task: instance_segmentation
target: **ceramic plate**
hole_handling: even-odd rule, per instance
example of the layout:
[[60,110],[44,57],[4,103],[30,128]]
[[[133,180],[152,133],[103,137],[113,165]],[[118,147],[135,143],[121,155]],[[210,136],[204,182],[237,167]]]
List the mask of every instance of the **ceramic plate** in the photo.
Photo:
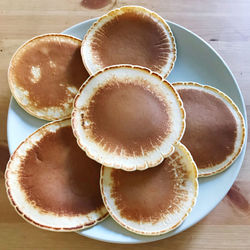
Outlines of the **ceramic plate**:
[[[182,27],[174,23],[168,22],[175,36],[177,47],[177,60],[171,73],[167,79],[170,82],[183,81],[192,81],[213,86],[224,92],[232,98],[241,111],[246,121],[246,112],[243,98],[235,79],[228,67],[222,59],[210,45],[193,33]],[[224,172],[213,177],[203,178],[199,178],[199,193],[197,202],[191,213],[181,225],[175,230],[160,236],[140,236],[129,232],[122,228],[110,218],[91,228],[79,232],[79,234],[97,240],[116,243],[139,243],[155,241],[175,235],[190,227],[195,224],[207,215],[223,198],[231,187],[237,176],[242,164],[246,147],[245,142],[242,152],[232,166]],[[10,154],[14,151],[21,141],[22,141],[30,134],[46,122],[35,118],[26,113],[12,98],[9,107],[7,131]],[[62,32],[82,39],[88,29],[96,19],[92,19],[78,24]]]

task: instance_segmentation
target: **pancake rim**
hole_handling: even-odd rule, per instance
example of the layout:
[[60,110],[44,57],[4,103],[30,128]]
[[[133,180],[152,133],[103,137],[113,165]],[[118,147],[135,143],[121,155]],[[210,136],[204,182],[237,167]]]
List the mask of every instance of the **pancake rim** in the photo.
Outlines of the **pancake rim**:
[[28,40],[18,47],[12,56],[10,61],[9,64],[7,73],[8,79],[8,83],[11,93],[18,104],[18,105],[24,109],[27,113],[36,118],[41,119],[48,121],[53,121],[57,120],[70,118],[71,114],[71,111],[66,117],[65,115],[60,117],[61,118],[55,118],[54,116],[48,115],[39,115],[35,112],[32,111],[29,107],[29,105],[24,105],[15,94],[14,87],[16,85],[13,80],[14,80],[13,77],[10,72],[11,71],[12,63],[20,51],[28,44],[33,41],[41,38],[54,36],[68,38],[66,39],[71,39],[76,41],[80,43],[79,44],[81,47],[82,40],[73,36],[65,34],[59,33],[44,33],[46,34],[39,35],[32,38]]
[[[186,124],[185,120],[186,116],[182,101],[178,93],[172,85],[165,79],[160,75],[158,73],[154,72],[147,68],[135,65],[125,64],[118,65],[113,65],[102,69],[89,77],[80,88],[74,100],[72,113],[71,116],[71,123],[74,136],[75,135],[78,144],[81,149],[84,150],[88,157],[96,161],[105,166],[120,169],[127,171],[142,170],[159,165],[167,156],[171,155],[174,151],[174,144],[180,141],[185,131]],[[78,111],[76,104],[84,89],[92,79],[106,71],[114,69],[118,69],[120,68],[133,69],[141,71],[145,73],[145,72],[151,76],[156,77],[160,81],[166,86],[170,88],[172,93],[175,97],[178,104],[181,117],[181,126],[180,130],[179,135],[172,144],[171,148],[168,153],[162,154],[160,151],[161,157],[150,164],[144,160],[144,164],[138,165],[132,168],[127,166],[115,164],[111,164],[104,160],[100,160],[99,153],[98,155],[91,153],[87,146],[82,144],[80,135],[79,135],[77,123],[76,119],[76,115]],[[150,151],[151,153],[156,151],[156,149]],[[81,128],[82,130],[82,125]]]
[[[95,63],[93,62],[92,57],[92,53],[86,57],[84,51],[84,50],[90,46],[86,45],[85,47],[86,42],[87,44],[88,37],[98,29],[97,27],[99,23],[102,23],[102,27],[106,22],[105,19],[111,16],[114,17],[119,13],[121,12],[125,12],[128,10],[132,10],[136,12],[143,12],[148,14],[159,21],[164,28],[165,28],[164,33],[169,35],[169,42],[173,48],[172,49],[171,53],[173,54],[173,58],[171,62],[166,64],[165,65],[161,67],[161,72],[156,72],[159,74],[163,76],[163,78],[167,78],[174,66],[177,58],[177,48],[174,36],[170,27],[167,23],[159,14],[144,7],[136,5],[126,5],[128,6],[124,6],[112,10],[98,18],[98,20],[94,22],[88,30],[84,37],[82,41],[81,52],[83,64],[90,75],[94,74],[100,70],[102,70],[103,69],[98,66],[96,70],[91,70],[91,69]],[[87,63],[86,58],[90,58]],[[121,63],[121,65],[126,64],[128,63]],[[170,66],[166,67],[167,64],[170,64]],[[138,66],[145,67],[145,66],[138,65]],[[112,66],[113,65],[109,65],[108,67]]]
[[[182,224],[185,219],[189,215],[196,203],[199,191],[198,174],[198,170],[196,165],[190,152],[185,146],[185,145],[179,142],[175,145],[180,148],[182,148],[181,149],[188,159],[190,168],[192,166],[193,170],[193,174],[192,183],[193,183],[195,192],[194,192],[190,207],[188,209],[185,213],[183,217],[174,225],[163,230],[162,230],[155,232],[150,232],[140,231],[128,226],[118,218],[117,217],[113,212],[113,210],[108,203],[108,200],[104,193],[105,193],[104,188],[104,172],[106,168],[108,171],[112,171],[113,169],[108,170],[110,169],[109,168],[102,165],[101,169],[100,180],[100,185],[102,198],[105,206],[110,215],[114,220],[116,222],[121,226],[127,230],[134,233],[145,236],[155,236],[164,234],[169,232],[175,229]],[[190,177],[191,173],[190,175],[189,173],[189,179]]]
[[[15,210],[24,220],[33,225],[41,229],[45,229],[49,231],[64,232],[69,232],[76,231],[88,228],[93,226],[107,218],[109,214],[106,210],[104,214],[105,207],[104,204],[99,210],[103,215],[96,219],[90,220],[88,216],[92,214],[93,217],[93,210],[89,213],[84,215],[80,214],[81,218],[86,217],[88,221],[85,222],[80,225],[69,227],[61,227],[49,226],[33,219],[26,213],[21,210],[20,205],[20,201],[16,202],[16,201],[13,197],[13,189],[12,192],[9,182],[9,173],[12,162],[21,147],[27,143],[33,136],[42,131],[49,132],[50,127],[56,131],[61,128],[65,127],[70,126],[70,119],[68,118],[50,122],[42,126],[31,134],[22,142],[20,144],[13,153],[10,158],[7,164],[5,172],[5,187],[8,199],[9,199],[10,203]],[[25,197],[25,203],[27,203],[31,206],[33,206],[27,198],[19,184],[20,191]],[[78,216],[59,216],[59,217],[72,218]],[[35,210],[39,212],[39,216],[41,213],[36,206]],[[44,137],[41,134],[39,140]],[[52,215],[50,211],[46,214]],[[51,216],[58,217],[55,214]],[[36,143],[36,141],[38,140],[34,139]],[[23,205],[21,201],[21,206]],[[16,179],[16,177],[13,178]],[[94,214],[97,215],[97,213]],[[28,149],[33,147],[33,146]]]
[[[230,97],[223,92],[216,88],[209,85],[203,85],[199,83],[195,82],[174,82],[172,84],[177,91],[183,87],[190,86],[194,88],[192,89],[199,89],[207,93],[209,92],[203,90],[207,90],[216,94],[221,97],[220,100],[226,105],[227,102],[236,113],[238,117],[237,117],[233,114],[232,114],[236,121],[237,127],[238,128],[237,120],[239,117],[240,123],[241,131],[242,137],[241,135],[240,145],[236,153],[234,149],[234,153],[230,155],[234,155],[233,157],[228,163],[221,167],[216,167],[218,164],[214,166],[209,168],[201,169],[198,168],[198,171],[199,177],[207,177],[215,175],[224,171],[231,166],[231,165],[237,158],[241,152],[243,147],[246,133],[245,128],[245,122],[243,116],[240,111],[238,107]],[[223,164],[224,161],[219,164]],[[230,111],[232,113],[230,109],[228,108]],[[239,132],[238,130],[237,128],[237,132]],[[218,98],[217,96],[214,97]]]

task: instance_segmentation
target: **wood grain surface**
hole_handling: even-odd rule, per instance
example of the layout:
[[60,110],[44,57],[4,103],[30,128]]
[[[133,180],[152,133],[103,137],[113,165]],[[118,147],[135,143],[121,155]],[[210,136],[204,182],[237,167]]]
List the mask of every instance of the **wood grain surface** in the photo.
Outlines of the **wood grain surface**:
[[[250,16],[250,0],[244,0],[210,0],[188,0],[156,0],[152,1],[142,0],[129,1],[125,0],[62,0],[58,1],[46,0],[14,0],[0,0],[0,116],[0,229],[0,249],[90,249],[94,250],[101,249],[121,250],[129,247],[125,245],[117,245],[95,241],[78,235],[74,233],[59,233],[49,232],[35,228],[24,221],[9,204],[5,191],[3,174],[9,155],[7,147],[6,128],[7,113],[10,96],[7,80],[8,65],[12,55],[22,43],[36,35],[52,32],[60,32],[70,26],[88,19],[99,16],[113,8],[131,4],[141,5],[157,12],[163,17],[186,27],[199,35],[214,47],[225,60],[235,76],[245,99],[247,109],[248,119],[250,115]],[[152,243],[137,245],[131,245],[129,249],[204,249],[250,249],[250,191],[250,150],[248,146],[243,165],[236,182],[223,200],[209,215],[196,225],[177,236]]]

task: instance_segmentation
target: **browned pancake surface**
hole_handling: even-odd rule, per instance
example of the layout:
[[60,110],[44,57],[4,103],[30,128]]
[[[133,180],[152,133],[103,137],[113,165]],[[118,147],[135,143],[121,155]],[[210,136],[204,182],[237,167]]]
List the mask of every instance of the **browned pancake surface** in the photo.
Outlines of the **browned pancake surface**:
[[[29,100],[38,108],[52,107],[55,106],[60,107],[67,102],[69,98],[73,98],[74,94],[67,91],[67,87],[74,87],[79,88],[89,75],[83,65],[80,53],[80,43],[79,45],[60,40],[56,41],[51,39],[48,41],[35,39],[32,42],[33,46],[25,50],[20,57],[16,60],[14,65],[12,65],[11,72],[16,80],[15,84],[20,87],[29,92]],[[34,77],[32,71],[33,71],[41,77]]]
[[[171,122],[168,115],[166,103],[162,101],[156,93],[145,87],[147,84],[147,80],[138,79],[138,82],[131,82],[130,80],[121,82],[115,80],[106,85],[95,94],[90,103],[87,118],[92,122],[93,126],[92,130],[93,136],[97,142],[106,144],[111,150],[115,150],[119,153],[121,149],[124,149],[124,154],[130,155],[134,153],[138,155],[142,154],[142,147],[145,152],[152,150],[155,146],[160,145],[165,136],[169,131],[170,123]],[[86,117],[83,117],[83,126]]]
[[237,130],[235,118],[223,102],[214,96],[199,90],[187,89],[180,89],[178,91],[183,101],[186,114],[186,129],[183,137],[182,142],[190,151],[199,169],[200,168],[204,168],[221,163],[225,160],[227,156],[233,153]]
[[103,206],[99,185],[100,171],[100,164],[88,158],[84,152],[79,148],[73,135],[71,127],[69,126],[58,129],[55,133],[49,132],[29,151],[27,155],[22,161],[19,178],[21,186],[27,196],[28,200],[44,211],[54,212],[55,214],[72,216],[79,214],[86,214],[95,210]]
[[130,64],[143,66],[149,68],[154,71],[159,71],[166,63],[169,52],[169,42],[162,27],[158,24],[149,16],[141,13],[137,13],[134,11],[126,11],[125,13],[118,15],[110,21],[105,24],[100,30],[96,32],[95,36],[91,44],[92,52],[97,64],[102,65],[102,67],[119,64]]
[[151,222],[153,223],[158,221],[167,214],[179,209],[178,205],[187,199],[187,191],[179,188],[184,185],[187,178],[187,173],[185,169],[181,167],[182,164],[178,158],[179,154],[175,152],[170,157],[165,159],[159,166],[142,171],[127,172],[122,170],[113,170],[111,175],[113,184],[111,191],[111,196],[115,201],[118,210],[120,211],[121,217],[134,221],[147,222]]

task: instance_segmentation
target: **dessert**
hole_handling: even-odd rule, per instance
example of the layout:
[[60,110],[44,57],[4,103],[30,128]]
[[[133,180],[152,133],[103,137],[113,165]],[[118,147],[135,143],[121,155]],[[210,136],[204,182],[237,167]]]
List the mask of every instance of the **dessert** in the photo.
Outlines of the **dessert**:
[[38,227],[49,230],[56,231],[74,231],[83,229],[94,225],[108,216],[101,197],[99,182],[100,174],[100,164],[88,158],[84,152],[79,148],[73,135],[69,119],[49,123],[40,128],[26,139],[16,150],[11,157],[8,163],[5,174],[7,193],[10,201],[17,211],[25,220]]
[[84,38],[82,43],[81,52],[83,61],[86,68],[90,74],[93,74],[105,67],[120,64],[131,64],[146,67],[156,72],[165,77],[170,73],[174,65],[176,58],[176,47],[174,37],[170,28],[166,21],[158,15],[158,14],[140,6],[126,6],[116,9],[115,9],[98,19],[98,21],[91,26]]
[[24,44],[16,51],[11,60],[8,73],[8,78],[10,89],[17,102],[25,111],[38,118],[48,120],[55,120],[70,117],[72,107],[73,99],[82,83],[87,79],[89,75],[82,64],[80,52],[81,40],[71,36],[60,34],[45,34],[34,38],[28,41]]
[[108,167],[120,168],[128,171],[141,170],[156,166],[174,151],[173,144],[179,141],[183,134],[185,127],[185,115],[181,100],[171,84],[161,78],[158,74],[154,73],[147,69],[136,66],[126,65],[108,67],[92,76],[91,76],[80,89],[74,101],[74,106],[72,114],[72,126],[79,145],[87,154],[91,158]]

